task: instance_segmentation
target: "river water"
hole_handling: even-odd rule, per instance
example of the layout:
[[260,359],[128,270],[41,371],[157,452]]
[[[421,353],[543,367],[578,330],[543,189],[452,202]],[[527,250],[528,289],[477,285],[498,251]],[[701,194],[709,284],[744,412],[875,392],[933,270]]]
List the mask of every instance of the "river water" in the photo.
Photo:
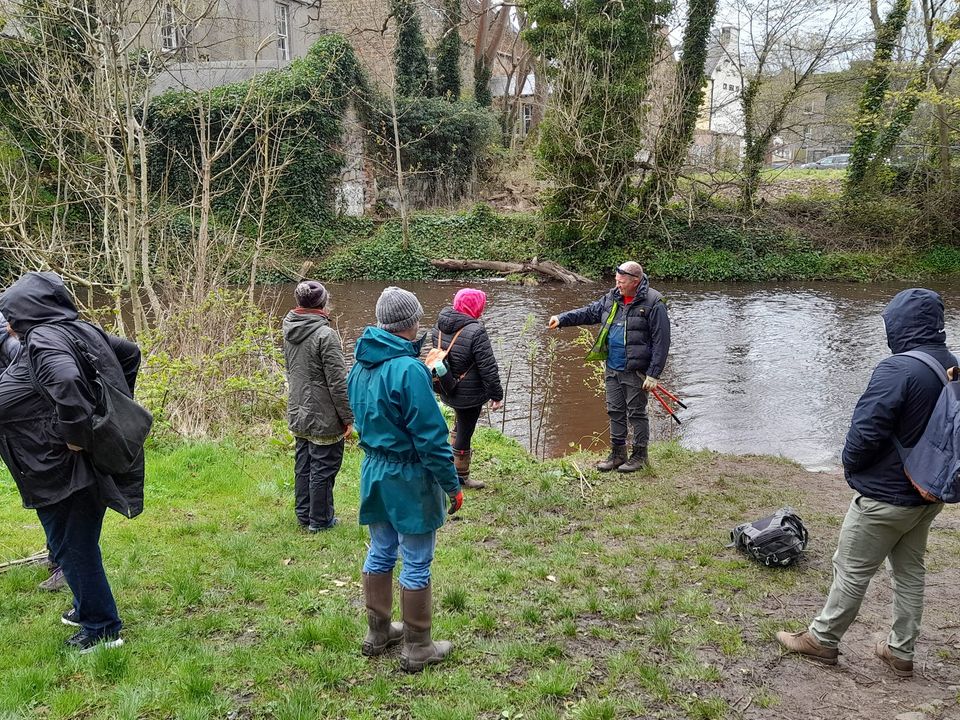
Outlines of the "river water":
[[[684,446],[741,454],[752,453],[782,455],[815,470],[836,467],[852,411],[876,363],[888,354],[880,310],[906,284],[745,284],[651,283],[667,297],[673,337],[667,366],[661,381],[690,407],[679,412],[683,425],[677,426],[651,398],[650,406],[652,439],[678,438]],[[583,361],[586,349],[577,342],[578,328],[546,331],[546,319],[558,312],[587,304],[604,293],[608,285],[525,287],[497,281],[471,282],[488,293],[488,304],[483,319],[493,341],[507,393],[505,412],[489,413],[485,420],[543,456],[559,456],[578,446],[605,449],[608,423],[594,368]],[[330,283],[332,314],[346,343],[350,363],[355,338],[373,318],[376,299],[387,282]],[[424,327],[433,324],[438,312],[464,284],[450,282],[399,283],[417,294],[425,309]],[[960,350],[960,283],[934,283],[928,286],[942,293],[947,309],[947,343]],[[293,286],[275,286],[264,290],[264,301],[279,317],[292,305]]]

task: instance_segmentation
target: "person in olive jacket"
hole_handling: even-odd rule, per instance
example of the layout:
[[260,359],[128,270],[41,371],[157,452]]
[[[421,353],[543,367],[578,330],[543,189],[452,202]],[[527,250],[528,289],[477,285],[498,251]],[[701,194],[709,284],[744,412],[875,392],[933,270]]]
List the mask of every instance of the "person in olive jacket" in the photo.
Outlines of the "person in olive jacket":
[[[386,288],[376,303],[377,327],[367,327],[355,346],[355,363],[348,377],[348,391],[364,456],[361,468],[359,522],[369,528],[370,546],[363,568],[363,584],[369,629],[362,645],[363,655],[376,656],[402,641],[401,666],[407,673],[422,670],[424,666],[442,661],[453,649],[449,641],[432,641],[432,596],[431,573],[437,530],[444,522],[448,497],[450,514],[459,510],[463,499],[447,438],[447,425],[432,392],[430,373],[419,359],[423,338],[417,338],[423,310],[414,293],[395,287]],[[392,622],[392,573],[400,551],[404,563],[400,574],[402,626]]]
[[472,454],[471,441],[485,403],[489,400],[492,411],[503,407],[503,394],[497,362],[487,333],[479,319],[486,306],[486,294],[479,289],[463,288],[456,293],[452,306],[444,308],[439,315],[437,324],[432,333],[434,347],[449,351],[445,364],[434,369],[435,374],[444,373],[439,382],[441,400],[455,411],[455,423],[449,439],[454,451],[454,461],[461,485],[467,488],[480,489],[486,486],[483,482],[469,479]]
[[343,459],[345,439],[352,431],[353,416],[347,396],[346,372],[340,336],[330,325],[327,305],[330,295],[320,282],[306,281],[297,285],[295,292],[297,307],[289,312],[283,322],[284,348],[289,389],[288,402],[288,426],[296,441],[295,478],[295,513],[300,524],[310,532],[318,532],[334,527],[338,522],[335,513],[333,489]]
[[91,448],[96,395],[79,349],[81,342],[95,361],[97,371],[111,385],[133,396],[141,355],[136,344],[102,331],[99,327],[79,320],[75,303],[58,274],[28,272],[0,296],[0,309],[24,348],[0,378],[0,454],[18,486],[25,507],[35,509],[43,527],[53,561],[59,565],[74,596],[73,607],[62,615],[62,623],[79,628],[66,644],[82,653],[122,645],[121,621],[103,565],[99,542],[106,507],[132,518],[142,512],[144,480],[142,457],[139,468],[122,476],[107,476],[95,467],[84,450]]

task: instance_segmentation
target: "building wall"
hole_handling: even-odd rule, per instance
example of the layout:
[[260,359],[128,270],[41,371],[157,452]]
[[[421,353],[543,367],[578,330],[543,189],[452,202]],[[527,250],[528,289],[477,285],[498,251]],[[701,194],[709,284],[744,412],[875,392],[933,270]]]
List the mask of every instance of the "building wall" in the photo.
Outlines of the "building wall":
[[711,78],[710,96],[711,112],[709,129],[720,134],[743,135],[744,131],[744,124],[742,108],[740,101],[742,90],[741,84],[742,80],[739,70],[730,59],[725,58],[720,60]]

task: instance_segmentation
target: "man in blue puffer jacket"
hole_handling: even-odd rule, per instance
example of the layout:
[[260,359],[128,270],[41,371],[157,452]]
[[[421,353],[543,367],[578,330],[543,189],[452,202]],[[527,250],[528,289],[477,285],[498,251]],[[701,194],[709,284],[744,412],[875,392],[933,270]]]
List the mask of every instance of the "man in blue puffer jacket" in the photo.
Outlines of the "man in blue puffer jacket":
[[933,291],[917,288],[900,291],[882,312],[888,344],[894,354],[878,364],[855,410],[842,455],[845,476],[855,495],[843,523],[833,563],[835,575],[825,606],[806,632],[777,634],[778,641],[787,649],[828,664],[836,664],[840,640],[857,615],[869,582],[886,559],[894,581],[893,627],[887,638],[876,645],[875,652],[900,677],[912,677],[914,649],[922,614],[925,570],[924,561],[929,527],[944,505],[926,502],[906,476],[894,441],[896,437],[905,448],[913,447],[921,437],[943,388],[941,380],[921,360],[900,354],[914,349],[930,355],[946,369],[957,365],[957,359],[946,347],[943,300]]
[[[369,629],[361,649],[366,656],[378,655],[402,641],[401,666],[406,672],[419,672],[424,666],[442,661],[452,651],[450,641],[432,641],[432,601],[431,570],[437,530],[444,522],[448,497],[452,514],[460,508],[463,498],[447,436],[447,426],[434,395],[429,371],[418,358],[424,338],[418,336],[423,309],[413,292],[388,286],[376,303],[377,327],[367,327],[355,346],[355,364],[348,377],[348,395],[364,456],[361,468],[360,524],[369,526],[370,547],[362,570]],[[392,575],[399,549],[404,563],[400,574],[402,626],[392,622]]]
[[[610,426],[611,449],[608,458],[595,465],[600,472],[617,471],[627,473],[640,470],[648,464],[649,421],[647,410],[648,394],[656,388],[667,360],[671,341],[670,328],[666,305],[661,294],[650,287],[648,277],[639,263],[629,260],[616,269],[616,286],[599,299],[589,305],[551,317],[548,323],[549,329],[583,325],[602,325],[594,349],[606,353],[604,380],[607,410]],[[633,449],[629,460],[626,451],[628,423],[633,427]]]

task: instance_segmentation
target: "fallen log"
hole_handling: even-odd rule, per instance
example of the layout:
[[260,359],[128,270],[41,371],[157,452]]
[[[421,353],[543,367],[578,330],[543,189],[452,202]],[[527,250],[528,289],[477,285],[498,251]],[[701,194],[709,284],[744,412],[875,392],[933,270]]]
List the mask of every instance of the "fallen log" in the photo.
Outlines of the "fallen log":
[[451,271],[485,270],[500,274],[513,274],[536,273],[564,283],[587,283],[591,282],[588,278],[563,267],[552,261],[540,261],[536,258],[520,263],[483,260],[453,259],[444,258],[431,260],[431,264],[438,268]]

